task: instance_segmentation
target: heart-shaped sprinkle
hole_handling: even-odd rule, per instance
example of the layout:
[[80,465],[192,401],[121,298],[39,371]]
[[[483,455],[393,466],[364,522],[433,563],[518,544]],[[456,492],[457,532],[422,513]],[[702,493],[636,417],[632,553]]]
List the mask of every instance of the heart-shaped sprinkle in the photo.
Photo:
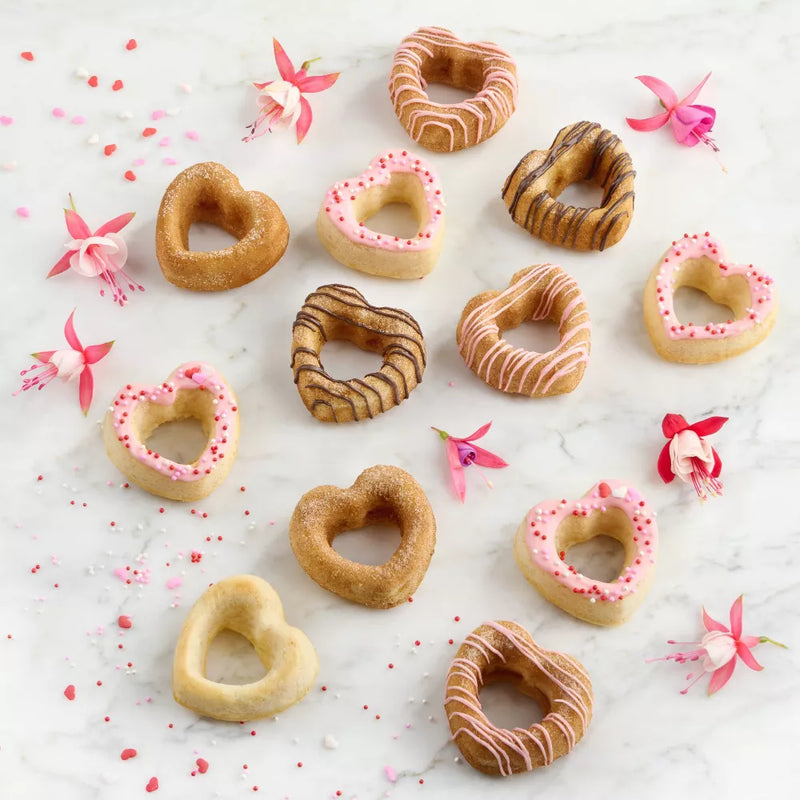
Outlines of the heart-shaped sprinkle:
[[166,165],[176,165],[178,162],[176,158],[172,157],[165,157],[162,162]]
[[34,56],[32,52],[28,51],[25,51],[20,54],[23,59],[30,62],[34,60]]
[[628,487],[624,485],[620,485],[615,487],[612,491],[612,495],[616,498],[624,499],[628,493]]
[[134,172],[130,170],[127,170],[124,174],[125,179],[131,182],[136,181],[136,176]]
[[66,699],[70,701],[74,701],[76,694],[76,687],[70,683],[65,689],[63,693]]
[[14,118],[10,116],[0,115],[0,123],[4,126],[8,126],[14,123]]
[[90,76],[87,82],[89,86],[94,88],[98,86],[99,80],[98,82],[98,77],[95,75],[91,75],[93,76]]
[[138,755],[137,750],[133,748],[127,748],[122,750],[120,758],[124,761],[134,758]]
[[134,166],[140,166],[145,165],[146,161],[145,159],[140,157],[134,160],[133,163]]
[[137,42],[135,39],[131,38],[132,39],[129,39],[125,46],[128,51],[131,51],[137,48]]
[[197,758],[196,763],[197,767],[200,774],[204,774],[208,771],[209,765],[206,759],[201,758]]
[[157,129],[152,127],[146,127],[142,132],[142,136],[146,138],[152,136],[157,133]]
[[146,790],[149,794],[159,789],[159,782],[157,777],[152,777],[148,782],[146,786]]
[[124,84],[122,80],[118,79],[117,78],[112,85],[112,90],[116,92],[117,91],[121,90],[124,86]]
[[132,626],[132,622],[129,616],[125,615],[120,615],[118,618],[118,627],[125,629],[130,629]]
[[117,149],[117,145],[115,144],[109,144],[104,147],[104,153],[107,157],[108,156],[112,155]]

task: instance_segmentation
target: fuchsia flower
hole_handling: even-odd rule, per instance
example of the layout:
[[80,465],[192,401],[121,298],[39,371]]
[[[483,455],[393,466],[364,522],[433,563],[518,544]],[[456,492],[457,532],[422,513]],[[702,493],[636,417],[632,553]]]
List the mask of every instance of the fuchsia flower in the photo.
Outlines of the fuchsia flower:
[[707,632],[702,638],[700,642],[682,643],[671,640],[667,644],[691,644],[694,649],[669,655],[661,658],[648,659],[648,662],[673,660],[680,664],[701,661],[702,670],[697,675],[691,674],[686,678],[692,682],[682,690],[680,694],[686,694],[691,687],[707,673],[712,674],[708,689],[709,696],[720,690],[729,680],[734,672],[737,656],[752,670],[759,671],[763,669],[753,656],[751,650],[760,643],[768,643],[785,648],[786,646],[765,636],[742,636],[743,597],[739,596],[730,609],[730,628],[710,617],[703,607],[702,612],[702,621]]
[[[488,422],[468,437],[462,438],[452,437],[444,431],[432,427],[445,442],[448,461],[452,480],[456,491],[463,504],[465,497],[465,480],[462,468],[474,465],[490,468],[502,468],[509,465],[502,458],[474,444],[474,440],[481,438],[489,431],[492,423]],[[487,485],[491,488],[493,484],[481,473]]]
[[676,92],[667,84],[656,77],[641,75],[636,78],[656,95],[665,109],[663,113],[644,119],[625,118],[627,122],[634,130],[646,132],[655,130],[670,122],[674,138],[681,144],[692,147],[701,142],[711,147],[716,153],[719,149],[713,140],[708,135],[715,122],[716,112],[713,107],[692,104],[711,74],[710,71],[705,77],[683,100],[679,101]]
[[65,338],[71,349],[42,351],[31,354],[40,362],[20,372],[21,377],[39,369],[35,376],[24,378],[22,386],[13,396],[33,388],[42,389],[56,377],[68,382],[79,379],[79,398],[82,411],[86,415],[91,404],[93,393],[93,378],[90,366],[98,362],[107,355],[115,342],[111,341],[83,348],[77,336],[73,324],[74,310],[66,322],[64,330]]
[[248,142],[264,133],[287,128],[295,124],[298,144],[305,138],[312,120],[311,106],[303,94],[320,92],[330,88],[338,78],[341,73],[334,73],[311,77],[307,75],[308,68],[316,59],[305,61],[296,72],[291,61],[277,39],[273,39],[274,53],[277,66],[282,79],[270,82],[253,84],[260,92],[258,100],[260,111],[258,117],[249,127],[251,133],[242,140]]
[[66,226],[73,239],[65,245],[67,252],[48,273],[47,278],[60,274],[71,268],[79,274],[86,277],[97,277],[101,282],[100,295],[104,297],[105,291],[102,284],[106,284],[111,288],[113,301],[123,306],[128,299],[120,283],[119,278],[126,282],[128,289],[144,291],[144,287],[134,282],[124,270],[127,257],[127,247],[119,232],[136,216],[134,211],[119,216],[105,223],[93,233],[75,209],[71,194],[70,196],[71,209],[64,209]]
[[719,497],[722,493],[722,483],[718,480],[722,466],[720,456],[703,437],[715,433],[728,421],[727,417],[714,416],[690,425],[680,414],[666,414],[662,422],[662,430],[666,438],[670,440],[662,449],[658,461],[658,470],[663,482],[670,483],[676,476],[686,483],[691,483],[701,500],[707,500],[709,495]]

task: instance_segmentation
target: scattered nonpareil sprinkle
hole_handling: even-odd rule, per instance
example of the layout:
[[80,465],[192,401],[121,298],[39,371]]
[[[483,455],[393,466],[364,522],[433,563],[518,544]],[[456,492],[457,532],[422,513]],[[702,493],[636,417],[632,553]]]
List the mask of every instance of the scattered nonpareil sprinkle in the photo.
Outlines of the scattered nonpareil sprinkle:
[[168,136],[164,136],[159,142],[159,146],[164,147],[169,146],[171,143],[171,138]]
[[0,123],[4,126],[8,126],[14,123],[14,117],[4,115],[0,115]]
[[339,743],[337,739],[331,734],[327,734],[323,740],[323,745],[326,749],[333,750],[337,749],[339,747]]
[[109,144],[104,147],[104,155],[108,156],[112,155],[117,149],[117,144]]
[[80,125],[85,124],[86,120],[87,121],[85,117],[81,115],[76,115],[71,119],[71,123],[75,125]]
[[124,84],[122,80],[118,79],[117,78],[112,85],[112,90],[116,92],[117,91],[121,90],[124,86]]
[[132,39],[129,39],[125,46],[125,48],[129,51],[131,51],[137,48],[137,42],[135,39],[131,38]]
[[187,139],[194,141],[198,141],[199,139],[199,135],[197,131],[193,130],[190,130],[185,133]]
[[130,170],[127,170],[124,174],[125,179],[132,182],[136,181],[136,176],[134,172]]
[[158,110],[154,110],[151,114],[151,118],[153,121],[157,121],[161,119],[165,116],[166,112],[160,109]]
[[397,774],[395,769],[391,766],[388,765],[384,767],[384,772],[386,777],[388,781],[392,783],[396,782],[397,778]]
[[125,110],[118,113],[118,118],[122,120],[129,120],[133,118],[133,114],[130,110]]
[[59,107],[54,107],[52,110],[52,115],[58,118],[62,118],[66,116],[66,113],[64,109]]
[[67,700],[72,701],[75,699],[76,693],[76,689],[74,685],[70,684],[65,688],[63,693]]
[[30,211],[28,207],[24,206],[19,206],[16,210],[17,215],[23,218],[28,218],[30,215]]
[[138,754],[137,750],[133,748],[126,748],[122,751],[120,756],[121,760],[126,761],[133,758],[137,756]]
[[145,165],[146,161],[145,159],[140,157],[134,160],[133,163],[134,166],[140,166]]
[[87,144],[93,145],[99,143],[100,139],[100,137],[98,133],[94,133],[87,138]]
[[166,587],[171,590],[181,586],[183,582],[181,577],[175,576],[168,579],[166,583]]

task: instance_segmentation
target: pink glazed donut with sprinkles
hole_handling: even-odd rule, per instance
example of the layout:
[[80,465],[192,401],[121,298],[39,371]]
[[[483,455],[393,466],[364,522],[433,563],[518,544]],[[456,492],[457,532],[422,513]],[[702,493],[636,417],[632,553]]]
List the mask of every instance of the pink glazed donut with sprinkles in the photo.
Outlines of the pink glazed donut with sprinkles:
[[[769,335],[776,321],[778,305],[773,279],[752,264],[736,264],[727,260],[724,249],[716,238],[707,233],[684,236],[673,242],[651,273],[644,292],[644,318],[650,338],[659,355],[669,361],[697,364],[716,362],[739,355],[760,343]],[[733,315],[723,322],[696,324],[679,320],[674,308],[674,292],[685,285],[704,292],[714,301],[728,307]]]
[[[420,278],[432,271],[438,259],[444,237],[445,205],[440,180],[432,166],[423,159],[404,149],[386,150],[375,157],[361,175],[334,183],[327,191],[318,215],[317,230],[322,243],[336,260],[356,270],[379,276],[403,279]],[[418,232],[409,238],[372,230],[367,225],[367,220],[389,203],[406,203],[417,217]]]
[[[127,384],[115,394],[104,418],[103,432],[106,451],[110,459],[127,478],[150,493],[173,500],[192,501],[206,497],[223,481],[236,459],[239,434],[239,416],[236,396],[223,377],[211,366],[202,362],[189,362],[179,366],[163,383],[156,385]],[[202,452],[191,464],[179,463],[163,456],[146,445],[148,438],[161,424],[188,418],[198,419],[208,440]]]
[[[642,602],[653,580],[658,546],[658,531],[655,512],[635,488],[618,480],[607,479],[595,484],[579,501],[551,500],[537,504],[525,516],[517,529],[514,546],[515,559],[527,580],[550,602],[579,619],[601,626],[619,625],[628,620]],[[617,540],[624,547],[625,559],[621,572],[615,579],[606,582],[583,575],[564,560],[568,548],[603,534]]]

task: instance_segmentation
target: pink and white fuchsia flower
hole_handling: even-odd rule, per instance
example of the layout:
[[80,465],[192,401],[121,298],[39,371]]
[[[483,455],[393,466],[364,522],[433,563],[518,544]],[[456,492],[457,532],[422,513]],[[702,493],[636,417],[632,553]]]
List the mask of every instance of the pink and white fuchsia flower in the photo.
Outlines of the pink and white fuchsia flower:
[[663,481],[668,484],[676,477],[693,486],[701,500],[707,500],[709,495],[719,497],[722,493],[722,484],[719,480],[722,464],[719,455],[703,437],[715,433],[728,421],[727,417],[711,417],[690,425],[680,414],[666,414],[662,422],[662,431],[669,442],[663,447],[658,460],[658,471]]
[[128,253],[126,243],[118,233],[136,216],[134,212],[123,214],[105,223],[93,233],[75,209],[71,194],[70,197],[71,209],[65,209],[65,220],[68,231],[73,238],[65,245],[67,252],[48,273],[49,278],[71,269],[85,277],[96,277],[101,281],[100,295],[105,296],[104,284],[111,288],[113,301],[123,306],[128,299],[120,279],[130,291],[144,291],[144,287],[134,282],[124,270]]
[[754,647],[761,643],[768,643],[785,648],[786,646],[765,636],[742,636],[743,606],[743,597],[739,596],[732,606],[730,612],[730,628],[710,617],[703,607],[702,612],[702,621],[707,632],[699,642],[683,643],[669,640],[668,644],[689,644],[694,648],[688,651],[675,653],[661,658],[647,659],[648,662],[672,660],[680,664],[699,662],[702,668],[698,674],[690,673],[687,679],[692,682],[682,690],[680,694],[686,694],[690,688],[706,674],[711,673],[711,678],[708,689],[709,696],[717,692],[730,680],[735,668],[737,656],[752,670],[760,671],[764,668],[757,662],[751,652]]
[[[40,390],[57,377],[66,382],[71,382],[78,379],[79,385],[79,398],[82,411],[87,414],[92,401],[94,381],[90,366],[98,362],[107,355],[115,342],[111,341],[100,344],[83,347],[75,332],[73,321],[75,311],[72,311],[65,325],[64,334],[70,349],[42,351],[31,354],[40,362],[20,372],[24,379],[21,387],[13,395],[35,388]],[[23,377],[33,372],[37,373],[31,377]]]
[[296,124],[297,144],[301,143],[308,131],[312,120],[311,106],[303,95],[323,91],[331,87],[338,78],[340,73],[334,73],[317,76],[308,76],[306,72],[315,59],[305,61],[299,70],[295,71],[293,64],[277,39],[272,39],[276,63],[282,80],[253,84],[260,92],[258,99],[260,110],[258,117],[249,127],[251,133],[242,140],[248,142],[264,134],[275,130],[286,129]]

